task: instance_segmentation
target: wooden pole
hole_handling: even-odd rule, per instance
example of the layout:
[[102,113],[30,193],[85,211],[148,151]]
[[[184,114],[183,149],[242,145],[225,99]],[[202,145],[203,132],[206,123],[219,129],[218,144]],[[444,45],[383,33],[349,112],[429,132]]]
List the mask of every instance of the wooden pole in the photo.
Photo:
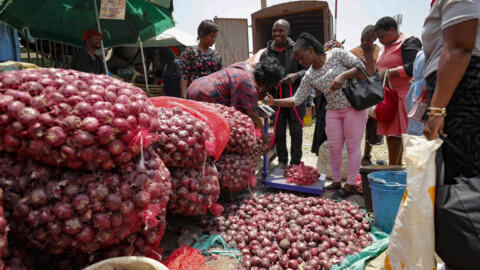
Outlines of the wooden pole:
[[335,17],[334,22],[335,20],[334,24],[335,22],[334,27],[334,40],[338,39],[337,38],[337,11],[338,9],[337,0],[335,0]]

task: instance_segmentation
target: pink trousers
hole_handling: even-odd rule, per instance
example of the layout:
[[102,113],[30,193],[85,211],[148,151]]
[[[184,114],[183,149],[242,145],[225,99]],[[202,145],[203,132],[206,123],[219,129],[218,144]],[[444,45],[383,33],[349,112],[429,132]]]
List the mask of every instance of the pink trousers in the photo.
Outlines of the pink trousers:
[[361,150],[361,143],[368,117],[368,113],[367,110],[357,111],[352,107],[342,110],[327,110],[326,117],[326,131],[329,147],[332,176],[334,182],[341,182],[342,160],[342,150],[345,142],[346,142],[348,155],[348,169],[347,184],[352,185],[356,185],[356,177],[360,168],[362,155]]

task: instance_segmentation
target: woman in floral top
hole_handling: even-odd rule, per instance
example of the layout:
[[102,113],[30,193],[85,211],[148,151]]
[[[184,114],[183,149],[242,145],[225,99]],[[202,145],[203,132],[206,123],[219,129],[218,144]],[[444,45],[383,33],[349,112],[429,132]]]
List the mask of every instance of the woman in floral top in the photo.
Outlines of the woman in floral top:
[[199,42],[196,47],[187,47],[182,54],[180,61],[181,79],[180,83],[181,95],[182,99],[186,97],[186,92],[189,85],[196,79],[210,74],[222,69],[222,59],[219,53],[210,48],[215,42],[218,30],[218,26],[210,20],[203,20],[198,27],[198,36]]
[[[294,49],[294,54],[300,64],[309,67],[295,95],[290,98],[274,100],[271,96],[267,96],[266,100],[268,104],[283,107],[289,107],[300,104],[309,97],[312,88],[319,92],[323,93],[327,101],[326,130],[329,146],[333,183],[326,190],[337,190],[335,197],[344,197],[354,193],[357,176],[361,161],[361,142],[367,119],[367,110],[358,111],[353,108],[341,89],[346,80],[365,77],[360,68],[364,69],[363,63],[351,53],[339,48],[335,48],[325,53],[323,45],[310,34],[302,33],[297,40]],[[345,186],[341,188],[342,151],[345,141],[349,158],[347,182]]]

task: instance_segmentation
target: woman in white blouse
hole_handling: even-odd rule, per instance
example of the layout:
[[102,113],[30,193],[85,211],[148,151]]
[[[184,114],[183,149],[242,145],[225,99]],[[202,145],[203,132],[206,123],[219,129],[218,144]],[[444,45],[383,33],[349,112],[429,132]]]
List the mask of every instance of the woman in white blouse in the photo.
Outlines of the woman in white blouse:
[[[364,68],[363,63],[351,53],[339,48],[333,49],[325,53],[323,45],[308,33],[301,33],[294,46],[294,56],[304,67],[309,67],[296,93],[293,97],[282,99],[274,99],[269,95],[266,99],[267,104],[282,107],[292,107],[304,102],[308,97],[312,88],[319,92],[323,93],[327,101],[326,130],[329,146],[333,183],[325,190],[336,191],[335,197],[345,197],[351,195],[355,192],[356,177],[361,164],[361,141],[368,116],[366,110],[358,111],[353,108],[341,89],[347,79],[360,78],[365,78],[360,68]],[[347,181],[343,189],[341,185],[342,149],[346,141],[349,159]]]

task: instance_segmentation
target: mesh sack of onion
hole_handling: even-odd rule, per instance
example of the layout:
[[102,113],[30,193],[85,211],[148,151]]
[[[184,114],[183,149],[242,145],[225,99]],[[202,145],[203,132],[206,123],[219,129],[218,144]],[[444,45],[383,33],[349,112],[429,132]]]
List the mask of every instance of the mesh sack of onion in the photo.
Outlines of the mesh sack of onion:
[[245,114],[239,111],[232,107],[225,106],[220,104],[206,103],[202,103],[210,107],[216,108],[219,113],[225,118],[230,126],[230,138],[226,147],[223,153],[234,153],[247,155],[253,153],[256,143],[256,134],[254,125],[252,120]]
[[366,217],[360,210],[359,206],[347,201],[336,202],[331,200],[318,197],[302,197],[291,194],[280,193],[264,195],[253,194],[236,204],[228,206],[222,216],[204,221],[210,234],[220,234],[230,246],[235,247],[243,253],[240,269],[298,269],[301,264],[305,270],[320,269],[328,269],[333,265],[341,262],[347,255],[356,253],[371,244],[372,239],[369,234],[370,226]]
[[192,167],[202,168],[206,161],[207,155],[206,142],[211,133],[208,126],[202,121],[197,119],[189,113],[184,111],[178,106],[173,108],[158,108],[158,112],[159,126],[157,139],[154,147],[167,167],[194,168]]
[[141,148],[145,148],[152,142],[155,132],[159,126],[156,109],[141,89],[105,75],[99,75],[69,70],[49,68],[45,69],[14,71],[0,73],[0,151],[14,152],[25,157],[29,157],[46,164],[74,169],[95,170],[99,169],[108,170],[129,162],[140,154]]
[[51,254],[76,253],[91,253],[118,243],[135,233],[140,232],[146,227],[151,229],[160,226],[165,222],[159,213],[163,213],[167,205],[171,187],[169,171],[152,148],[147,148],[141,156],[110,171],[99,170],[88,172],[48,166],[36,161],[8,154],[0,154],[0,186],[4,191],[4,206],[11,229],[10,233],[23,240],[32,248],[42,250]]
[[232,193],[237,192],[244,190],[250,186],[256,186],[255,165],[253,158],[249,155],[243,155],[228,153],[224,153],[220,158],[215,164],[217,168],[218,172],[218,176],[220,187],[221,189]]
[[208,209],[217,202],[220,192],[219,182],[217,169],[210,162],[206,162],[203,168],[169,168],[170,170],[172,182],[172,190],[170,194],[170,200],[168,206],[169,212],[190,216],[197,215],[205,215]]

